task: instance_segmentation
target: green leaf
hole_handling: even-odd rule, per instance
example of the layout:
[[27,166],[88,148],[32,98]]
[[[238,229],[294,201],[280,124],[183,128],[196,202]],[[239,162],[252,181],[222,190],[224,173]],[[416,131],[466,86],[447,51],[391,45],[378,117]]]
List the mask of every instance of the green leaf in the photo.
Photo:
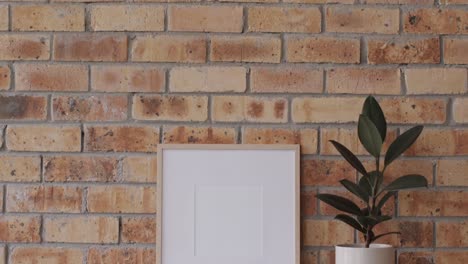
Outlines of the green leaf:
[[370,184],[370,180],[368,175],[364,175],[366,176],[361,177],[358,184],[361,188],[363,190],[370,196],[372,195],[372,186]]
[[388,200],[396,194],[396,192],[392,191],[391,192],[387,192],[381,199],[378,203],[377,207],[377,211],[381,211],[381,210]]
[[349,225],[355,229],[362,233],[364,233],[366,232],[362,226],[352,217],[344,214],[339,214],[334,218],[345,223]]
[[320,200],[341,211],[355,215],[359,215],[361,214],[361,210],[360,209],[355,203],[348,199],[340,196],[329,194],[317,194],[316,197]]
[[367,175],[367,171],[359,160],[351,151],[341,144],[340,143],[333,140],[329,140],[334,146],[337,150],[345,159],[349,163],[359,172],[364,175]]
[[369,118],[374,124],[378,130],[382,140],[382,142],[385,141],[386,134],[387,130],[387,123],[383,112],[381,108],[376,99],[372,96],[368,96],[365,101],[363,106],[362,113],[364,115],[368,116]]
[[359,222],[364,226],[370,226],[372,227],[383,222],[393,219],[392,218],[391,216],[383,215],[381,216],[357,216]]
[[358,185],[348,180],[344,179],[339,182],[346,188],[346,189],[358,197],[366,203],[368,203],[369,199],[369,196],[365,190],[361,189],[362,188]]
[[414,143],[421,133],[423,129],[423,126],[416,126],[408,130],[396,138],[395,140],[389,147],[385,157],[385,166],[387,166],[397,158],[405,151]]
[[402,233],[400,232],[386,232],[388,233],[384,233],[376,236],[371,239],[371,242],[373,242],[382,237],[385,236],[393,234],[397,234],[399,235]]
[[369,180],[369,182],[373,191],[372,195],[379,193],[379,191],[381,188],[381,187],[383,180],[383,176],[381,172],[377,171],[371,171],[373,172],[369,172],[368,176]]
[[406,189],[418,188],[427,187],[428,185],[427,179],[423,176],[415,174],[410,174],[412,175],[406,175],[399,178],[395,180],[387,186],[386,186],[384,190],[391,191],[395,191],[399,190]]
[[375,157],[379,157],[381,152],[382,144],[382,139],[380,135],[378,130],[372,121],[368,117],[364,115],[360,115],[358,123],[358,135],[361,142],[364,147],[369,153]]

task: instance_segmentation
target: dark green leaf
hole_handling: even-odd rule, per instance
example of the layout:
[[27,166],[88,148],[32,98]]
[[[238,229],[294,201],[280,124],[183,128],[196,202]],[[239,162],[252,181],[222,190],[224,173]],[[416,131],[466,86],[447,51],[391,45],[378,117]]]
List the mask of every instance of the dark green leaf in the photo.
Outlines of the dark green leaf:
[[387,166],[397,158],[405,151],[414,143],[421,133],[423,129],[423,126],[416,126],[408,130],[396,138],[395,140],[389,147],[385,157],[385,166]]
[[382,144],[382,139],[380,135],[378,130],[372,121],[368,117],[364,115],[360,115],[358,123],[358,136],[361,142],[364,147],[369,153],[375,157],[379,157],[381,152]]
[[384,233],[376,236],[371,239],[371,242],[373,242],[382,237],[387,235],[396,234],[401,234],[401,232],[387,232],[389,233]]
[[383,215],[381,216],[357,216],[359,222],[364,226],[374,226],[388,220],[392,219],[392,217],[390,216]]
[[427,179],[423,176],[414,174],[410,175],[406,175],[399,178],[395,180],[387,186],[386,185],[385,190],[389,191],[393,191],[405,189],[418,188],[427,187],[428,185]]
[[366,175],[361,177],[358,184],[361,188],[363,190],[370,196],[372,195],[372,188],[370,184],[370,180],[368,175]]
[[372,96],[368,96],[365,101],[363,106],[362,113],[364,115],[368,116],[370,119],[374,124],[378,130],[381,137],[382,141],[386,141],[385,140],[387,129],[387,125],[385,117],[383,112],[381,108],[376,99]]
[[369,199],[369,196],[365,190],[361,189],[362,188],[358,185],[348,180],[344,179],[339,182],[345,187],[345,188],[358,197],[366,203],[368,203]]
[[348,199],[340,196],[329,194],[319,194],[315,196],[320,200],[333,207],[341,211],[355,215],[359,215],[361,214],[361,210],[360,209],[355,203]]
[[391,192],[387,192],[381,199],[378,203],[377,208],[378,211],[382,211],[381,210],[387,201],[397,193],[392,191]]
[[373,172],[369,172],[368,176],[370,185],[371,185],[373,192],[374,190],[373,195],[377,194],[381,188],[381,185],[383,181],[383,176],[381,172],[377,171],[371,171]]
[[339,220],[349,225],[360,232],[365,233],[365,231],[361,225],[352,217],[347,215],[341,214],[339,214],[335,216],[335,219]]
[[333,140],[329,140],[334,146],[337,150],[345,159],[347,161],[359,172],[364,175],[367,175],[367,171],[359,160],[351,151],[341,144],[340,143]]

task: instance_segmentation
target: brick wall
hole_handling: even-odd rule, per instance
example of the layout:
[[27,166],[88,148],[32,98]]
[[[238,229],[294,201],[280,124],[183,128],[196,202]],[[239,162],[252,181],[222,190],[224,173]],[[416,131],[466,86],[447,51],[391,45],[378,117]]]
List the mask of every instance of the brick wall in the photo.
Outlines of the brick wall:
[[394,138],[403,130],[415,124],[426,125],[422,136],[408,154],[389,169],[387,178],[414,172],[424,174],[431,184],[430,191],[403,192],[385,210],[398,216],[398,220],[382,226],[381,230],[401,230],[404,235],[383,240],[398,247],[400,264],[464,264],[468,258],[468,102],[467,91],[468,39],[468,0],[186,0],[138,0],[132,1],[104,0],[100,3],[89,3],[85,0],[0,0],[0,211],[0,263],[21,264],[69,263],[76,264],[154,263],[156,151],[157,143],[301,143],[303,159],[302,167],[303,264],[331,264],[333,257],[332,246],[337,243],[348,243],[360,240],[348,226],[331,220],[335,211],[313,198],[317,191],[343,193],[336,182],[341,178],[356,179],[356,172],[342,160],[327,141],[333,139],[343,142],[354,151],[366,155],[356,136],[356,120],[365,96],[370,93],[377,95],[390,122],[390,138]]

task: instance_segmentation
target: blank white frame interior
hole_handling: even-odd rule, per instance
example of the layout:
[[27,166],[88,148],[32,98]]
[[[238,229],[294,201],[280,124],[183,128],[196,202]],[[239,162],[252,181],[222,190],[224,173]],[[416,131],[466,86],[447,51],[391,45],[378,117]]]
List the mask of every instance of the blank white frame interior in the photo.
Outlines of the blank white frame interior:
[[299,173],[300,151],[298,145],[186,145],[171,144],[158,146],[158,165],[157,264],[179,264],[183,263],[198,264],[300,264],[300,236]]

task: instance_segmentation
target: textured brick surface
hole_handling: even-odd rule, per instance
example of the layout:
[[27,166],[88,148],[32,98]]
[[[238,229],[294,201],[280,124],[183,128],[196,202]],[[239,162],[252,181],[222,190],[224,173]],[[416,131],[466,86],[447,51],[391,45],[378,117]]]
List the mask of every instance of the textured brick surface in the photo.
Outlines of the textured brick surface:
[[43,227],[44,231],[44,240],[48,242],[93,243],[113,244],[118,242],[119,228],[118,218],[101,216],[74,216],[72,217],[49,217],[44,219]]
[[85,10],[83,6],[73,5],[21,5],[12,7],[12,29],[15,31],[84,31],[85,27]]

